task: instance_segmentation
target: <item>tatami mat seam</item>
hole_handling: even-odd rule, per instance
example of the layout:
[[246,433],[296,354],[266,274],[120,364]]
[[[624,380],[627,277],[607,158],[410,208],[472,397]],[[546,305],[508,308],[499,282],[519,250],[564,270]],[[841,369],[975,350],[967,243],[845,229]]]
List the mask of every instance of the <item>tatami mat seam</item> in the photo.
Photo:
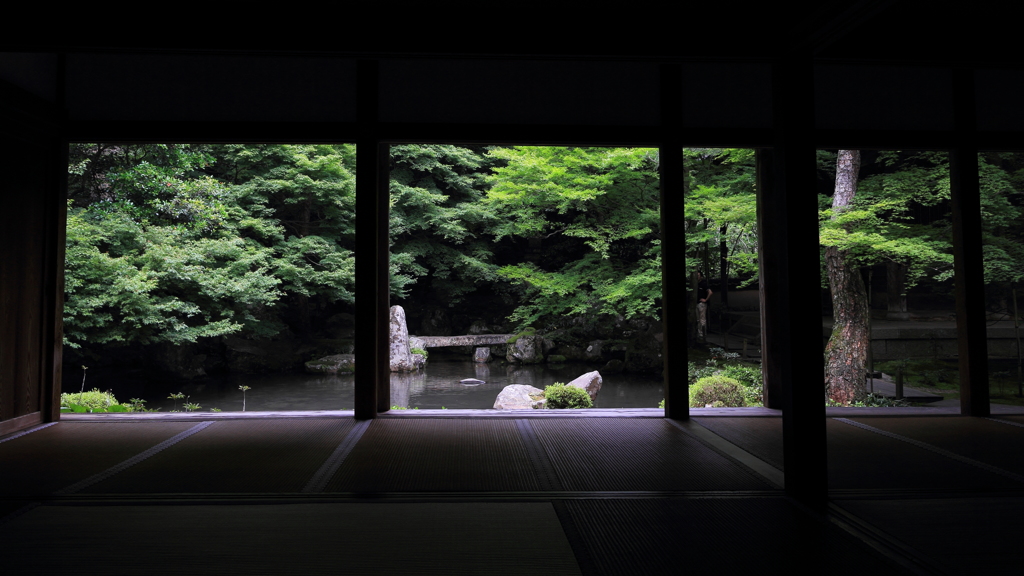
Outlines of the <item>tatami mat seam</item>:
[[343,440],[311,478],[302,491],[306,493],[323,492],[327,485],[344,462],[345,458],[349,455],[371,424],[372,420],[364,420],[356,423]]
[[526,448],[527,454],[533,466],[539,487],[545,491],[562,490],[561,483],[551,461],[530,422],[525,419],[516,419],[515,423]]
[[199,432],[213,424],[213,421],[205,421],[194,426],[148,449],[101,472],[54,492],[56,494],[72,494],[92,485],[104,480],[145,460],[173,445]]
[[0,439],[0,443],[6,442],[24,436],[33,432],[41,430],[59,423],[57,422],[52,422],[30,428],[13,434],[4,438]]
[[924,442],[851,420],[844,418],[833,418],[833,420],[901,441],[946,457],[962,463],[966,464],[1024,483],[1024,476],[969,458]]
[[1024,424],[992,417],[986,417],[985,419],[995,422],[1009,425],[1017,427],[1021,427],[1024,428]]
[[923,554],[903,541],[837,504],[829,502],[829,518],[830,522],[867,545],[903,568],[915,574],[923,576],[930,574],[946,574],[929,561],[927,555]]
[[[714,443],[689,430],[683,424],[667,417],[665,421],[700,443],[731,462],[738,465],[742,469],[770,486],[783,488],[785,477],[783,472],[712,431],[701,426],[701,430],[707,431],[710,435],[714,436]],[[719,441],[724,444],[734,447],[744,454],[738,458],[727,451],[716,445]],[[699,427],[699,423],[694,423]]]

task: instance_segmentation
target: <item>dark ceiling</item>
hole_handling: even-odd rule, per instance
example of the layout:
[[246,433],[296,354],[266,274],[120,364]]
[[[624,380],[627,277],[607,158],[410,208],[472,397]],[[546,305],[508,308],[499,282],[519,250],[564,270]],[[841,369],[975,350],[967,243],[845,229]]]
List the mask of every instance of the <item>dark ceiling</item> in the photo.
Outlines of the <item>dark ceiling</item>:
[[946,2],[865,0],[846,2],[819,2],[816,8],[796,8],[790,3],[670,3],[600,8],[595,5],[543,12],[518,4],[439,8],[435,5],[351,4],[328,10],[305,6],[256,15],[251,11],[239,14],[179,12],[123,19],[125,14],[98,14],[96,8],[60,17],[74,25],[58,34],[40,28],[0,39],[0,49],[20,51],[207,51],[293,53],[322,53],[375,57],[453,57],[642,59],[671,60],[766,59],[794,50],[809,51],[822,60],[889,61],[929,64],[957,62],[973,65],[1016,65],[1022,60],[1018,42],[1020,10],[1005,2]]

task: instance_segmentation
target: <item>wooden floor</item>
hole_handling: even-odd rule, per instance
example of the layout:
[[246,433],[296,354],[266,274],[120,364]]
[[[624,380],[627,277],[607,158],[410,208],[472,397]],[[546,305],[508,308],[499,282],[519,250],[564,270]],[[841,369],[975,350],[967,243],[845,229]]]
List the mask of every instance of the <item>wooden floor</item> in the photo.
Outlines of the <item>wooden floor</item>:
[[593,411],[562,416],[528,417],[455,411],[385,415],[371,421],[355,421],[349,413],[139,418],[74,418],[0,439],[0,564],[6,574],[559,574],[797,573],[860,574],[1020,574],[1024,554],[1024,415],[1001,414],[986,419],[896,411],[837,413],[828,418],[830,505],[828,517],[814,516],[783,496],[782,421],[775,412],[696,412],[687,422],[668,421],[653,411]]

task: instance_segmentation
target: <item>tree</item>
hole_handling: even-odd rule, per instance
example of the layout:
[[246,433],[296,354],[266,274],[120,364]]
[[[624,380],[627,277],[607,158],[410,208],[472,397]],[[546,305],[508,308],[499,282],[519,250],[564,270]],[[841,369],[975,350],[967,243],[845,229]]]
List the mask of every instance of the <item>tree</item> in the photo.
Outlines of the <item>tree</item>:
[[506,163],[492,168],[491,185],[485,201],[497,215],[492,231],[496,241],[512,241],[524,256],[519,263],[500,267],[498,273],[523,288],[521,303],[510,318],[523,326],[542,320],[556,322],[572,316],[594,322],[599,315],[658,318],[661,283],[659,208],[656,150],[644,149],[541,147],[494,148],[487,154]]
[[290,324],[300,335],[307,337],[313,332],[313,310],[326,310],[338,304],[352,305],[354,301],[355,194],[355,148],[352,144],[321,145],[263,145],[259,146],[227,145],[219,148],[218,176],[230,182],[235,196],[240,233],[272,250],[271,273],[280,280],[282,290],[286,293]]
[[[825,385],[828,398],[844,405],[863,399],[865,392],[866,367],[870,336],[868,324],[869,310],[867,294],[859,267],[851,256],[850,250],[834,245],[825,245],[824,257],[834,309],[834,326],[825,351]],[[831,220],[841,227],[848,226],[842,222],[844,214],[852,207],[857,188],[861,159],[859,150],[839,150],[836,170],[835,192],[832,199]]]
[[[860,151],[842,150],[835,157],[835,188],[831,198],[822,197],[821,227],[820,234],[824,265],[833,301],[834,327],[826,351],[826,390],[832,401],[845,404],[862,399],[865,394],[866,363],[870,338],[868,331],[869,308],[866,289],[861,274],[863,269],[884,265],[887,273],[889,311],[896,314],[906,313],[906,292],[923,280],[943,282],[951,277],[952,253],[948,207],[949,191],[948,162],[945,153],[885,151],[872,154],[871,173],[861,177]],[[833,158],[829,153],[819,153],[819,160]]]
[[493,262],[494,246],[490,232],[496,221],[492,207],[482,201],[490,185],[487,180],[488,168],[494,161],[483,154],[483,150],[449,145],[409,145],[392,145],[390,187],[391,293],[394,298],[417,300],[422,303],[433,301],[451,306],[458,304],[472,293],[489,288],[500,289],[501,280],[496,273],[497,267]]
[[184,145],[139,145],[125,146],[81,144],[71,146],[65,282],[65,343],[73,348],[115,344],[181,343],[248,330],[260,331],[259,309],[273,305],[281,295],[279,281],[269,273],[271,252],[257,243],[239,236],[230,189],[200,171],[213,160],[203,149]]

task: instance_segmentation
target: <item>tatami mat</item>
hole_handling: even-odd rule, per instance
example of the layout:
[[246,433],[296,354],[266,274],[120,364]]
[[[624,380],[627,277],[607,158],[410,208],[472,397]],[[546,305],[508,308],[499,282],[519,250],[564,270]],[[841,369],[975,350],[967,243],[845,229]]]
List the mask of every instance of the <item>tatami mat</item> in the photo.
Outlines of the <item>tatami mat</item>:
[[753,418],[714,417],[707,418],[693,417],[694,421],[774,467],[780,470],[784,469],[782,426],[782,418],[759,417]]
[[352,574],[367,575],[579,575],[575,558],[551,503],[375,503],[254,505],[42,506],[0,526],[0,562],[5,576],[49,574],[217,575],[230,574],[284,575]]
[[295,419],[229,420],[219,421],[138,464],[83,490],[84,493],[208,493],[299,492],[353,427],[354,419]]
[[626,490],[630,491],[673,490],[770,490],[770,485],[662,419],[539,419],[530,422],[556,472],[563,490]]
[[1024,476],[1024,454],[1021,449],[1024,444],[1024,427],[1010,426],[984,418],[958,417],[931,418],[926,417],[903,417],[899,418],[852,418],[854,421],[929,444],[933,446]]
[[538,489],[534,469],[513,419],[460,419],[434,418],[412,419],[375,419],[324,490],[328,492],[405,491],[521,491]]
[[967,498],[857,500],[839,501],[838,505],[910,547],[919,558],[924,558],[938,573],[1018,576],[1024,571],[1024,520],[1024,498],[992,497]]
[[0,484],[0,494],[24,496],[45,495],[98,473],[156,445],[169,438],[192,427],[195,423],[179,422],[61,423],[0,443],[0,460],[3,480]]
[[827,419],[829,484],[830,489],[958,490],[1019,489],[1021,484],[1008,478],[947,457],[911,444],[831,419]]
[[595,573],[603,575],[668,574],[736,574],[778,575],[811,574],[887,576],[906,573],[896,565],[872,550],[861,541],[835,527],[813,519],[782,498],[702,499],[671,499],[573,500],[564,502],[586,548],[582,564],[596,566]]

